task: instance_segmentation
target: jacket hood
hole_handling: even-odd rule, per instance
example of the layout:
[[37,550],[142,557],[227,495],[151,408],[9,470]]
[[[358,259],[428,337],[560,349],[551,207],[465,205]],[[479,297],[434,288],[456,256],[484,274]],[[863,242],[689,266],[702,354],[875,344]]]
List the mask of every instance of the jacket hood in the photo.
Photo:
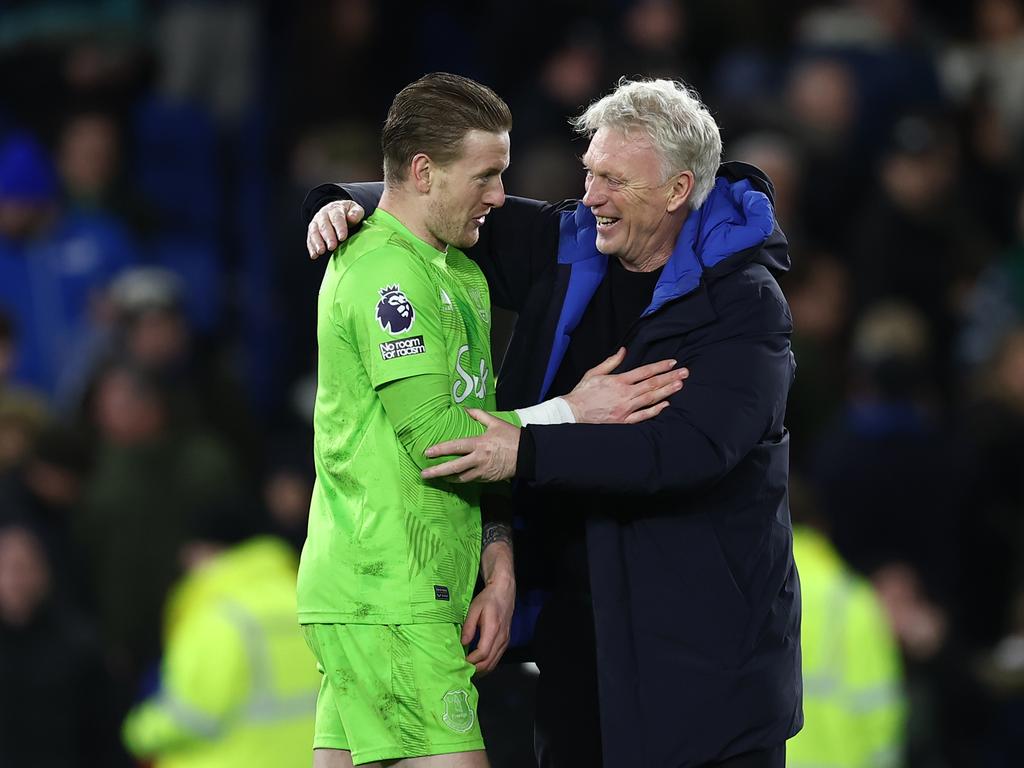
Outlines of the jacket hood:
[[791,266],[787,238],[779,226],[774,213],[774,187],[764,172],[755,166],[746,163],[730,161],[722,164],[717,174],[716,185],[724,180],[731,186],[735,183],[748,182],[752,191],[763,194],[768,200],[772,222],[771,230],[759,249],[739,263],[759,263],[774,272],[787,272]]

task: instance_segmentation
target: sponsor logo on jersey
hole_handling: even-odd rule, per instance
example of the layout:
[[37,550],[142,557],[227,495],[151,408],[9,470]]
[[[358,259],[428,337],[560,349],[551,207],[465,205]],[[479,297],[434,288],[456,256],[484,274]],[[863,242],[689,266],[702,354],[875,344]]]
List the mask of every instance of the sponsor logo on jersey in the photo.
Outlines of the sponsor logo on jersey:
[[[459,348],[456,363],[456,374],[460,378],[453,383],[452,394],[454,401],[458,404],[464,402],[471,394],[481,400],[485,398],[487,393],[487,382],[489,374],[484,358],[479,359],[478,374],[470,374],[463,365],[463,355],[469,352],[469,345],[464,345]],[[466,362],[472,370],[473,367],[471,359]]]
[[434,585],[435,600],[450,601],[450,593],[448,587],[443,585]]
[[425,345],[422,336],[415,336],[383,342],[379,344],[380,352],[383,360],[389,360],[401,357],[421,354],[425,352]]
[[442,309],[451,311],[453,308],[452,300],[447,293],[443,288],[440,289],[440,297],[442,304]]
[[475,716],[466,691],[462,690],[451,690],[445,694],[443,698],[445,709],[441,719],[451,729],[459,733],[465,733],[473,727],[475,720]]
[[382,329],[393,335],[401,334],[411,329],[415,321],[415,311],[410,301],[401,290],[399,284],[393,284],[379,290],[381,298],[376,307],[376,316]]

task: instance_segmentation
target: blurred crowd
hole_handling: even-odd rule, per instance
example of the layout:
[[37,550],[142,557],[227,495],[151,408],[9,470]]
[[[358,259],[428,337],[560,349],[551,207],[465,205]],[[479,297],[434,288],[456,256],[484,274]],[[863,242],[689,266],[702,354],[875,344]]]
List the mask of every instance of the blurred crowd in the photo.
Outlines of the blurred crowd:
[[[878,614],[883,643],[897,655],[880,673],[899,690],[902,718],[888,747],[908,767],[1021,765],[1024,748],[1024,0],[844,0],[768,4],[751,0],[618,0],[407,4],[366,0],[255,1],[17,0],[0,4],[0,766],[130,766],[120,732],[126,712],[157,689],[169,622],[164,601],[192,564],[197,541],[228,548],[266,533],[300,549],[310,494],[315,301],[322,268],[306,263],[299,205],[306,189],[324,181],[379,178],[379,125],[396,90],[425,72],[447,69],[487,82],[511,104],[515,121],[509,193],[555,200],[582,194],[581,145],[565,120],[625,75],[678,77],[696,86],[722,126],[726,159],[755,163],[774,180],[777,217],[789,237],[794,268],[782,281],[794,315],[797,376],[789,402],[795,519],[799,525],[797,558],[805,583],[805,657],[828,672],[829,659],[806,633],[837,594],[806,583],[816,556]],[[816,699],[829,691],[808,685],[808,735]]]

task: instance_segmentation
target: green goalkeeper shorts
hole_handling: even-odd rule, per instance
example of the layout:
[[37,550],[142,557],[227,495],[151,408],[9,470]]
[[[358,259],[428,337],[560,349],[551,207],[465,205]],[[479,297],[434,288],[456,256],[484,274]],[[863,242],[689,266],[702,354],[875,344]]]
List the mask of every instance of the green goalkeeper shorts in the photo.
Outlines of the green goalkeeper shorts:
[[304,637],[317,660],[322,677],[317,703],[314,748],[349,750],[355,765],[384,760],[479,750],[485,748],[476,714],[478,694],[470,679],[475,671],[460,642],[461,625],[431,623],[398,625],[349,624],[304,624]]

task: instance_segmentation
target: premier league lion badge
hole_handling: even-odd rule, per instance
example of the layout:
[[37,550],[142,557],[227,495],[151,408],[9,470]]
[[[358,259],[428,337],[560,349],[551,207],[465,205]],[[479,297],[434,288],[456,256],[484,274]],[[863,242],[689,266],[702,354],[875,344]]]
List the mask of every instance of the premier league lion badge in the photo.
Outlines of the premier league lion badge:
[[409,300],[401,290],[399,284],[394,284],[379,290],[382,297],[376,308],[376,316],[382,329],[393,335],[397,335],[405,332],[412,328],[415,320],[415,311]]

